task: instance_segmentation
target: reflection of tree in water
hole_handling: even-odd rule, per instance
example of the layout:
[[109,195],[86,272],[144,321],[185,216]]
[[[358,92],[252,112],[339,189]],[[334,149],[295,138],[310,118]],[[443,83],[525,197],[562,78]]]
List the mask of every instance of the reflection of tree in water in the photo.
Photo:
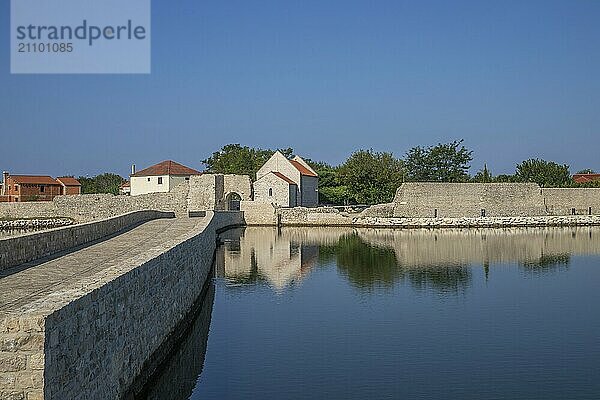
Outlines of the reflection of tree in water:
[[543,254],[538,260],[526,261],[521,264],[522,268],[527,272],[538,274],[542,274],[558,272],[562,270],[566,270],[571,260],[571,255],[567,253],[563,254]]
[[408,271],[408,278],[414,288],[421,290],[425,290],[431,288],[435,289],[441,292],[463,292],[470,286],[472,278],[471,270],[463,266],[436,266],[438,267],[418,268],[413,268]]
[[420,289],[431,288],[443,292],[455,292],[464,291],[470,284],[472,278],[471,271],[463,265],[430,266],[426,267],[412,266],[404,266],[399,263],[394,252],[391,248],[372,246],[362,241],[357,234],[353,234],[341,237],[336,246],[321,246],[320,255],[326,259],[335,256],[338,268],[349,280],[355,286],[362,289],[369,289],[375,286],[391,287],[396,282],[405,279],[409,280],[414,287]]
[[394,282],[400,279],[403,273],[402,269],[398,268],[397,261],[394,253],[391,249],[379,247],[371,246],[365,243],[355,234],[341,237],[338,243],[334,248],[337,262],[337,267],[350,281],[354,285],[361,288],[368,288],[375,285],[392,286]]

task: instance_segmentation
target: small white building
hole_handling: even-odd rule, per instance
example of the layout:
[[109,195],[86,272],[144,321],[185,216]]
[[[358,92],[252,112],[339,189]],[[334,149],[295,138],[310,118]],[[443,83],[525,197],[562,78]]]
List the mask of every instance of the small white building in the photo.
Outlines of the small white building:
[[135,173],[135,167],[132,167],[132,173],[130,176],[130,193],[132,196],[150,193],[169,192],[178,185],[189,180],[191,175],[201,175],[201,172],[188,167],[171,160],[167,160],[154,165]]
[[277,151],[257,172],[257,178],[254,184],[254,202],[270,203],[280,207],[293,207],[297,206],[314,207],[318,205],[318,175],[301,157],[296,156],[291,160],[284,156],[281,152]]

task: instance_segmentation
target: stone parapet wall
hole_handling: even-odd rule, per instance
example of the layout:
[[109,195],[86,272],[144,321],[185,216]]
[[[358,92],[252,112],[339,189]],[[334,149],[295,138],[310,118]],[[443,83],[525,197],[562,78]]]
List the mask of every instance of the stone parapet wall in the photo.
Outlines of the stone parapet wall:
[[[58,400],[79,398],[92,400],[119,399],[125,395],[161,345],[186,315],[200,294],[211,269],[218,230],[244,223],[240,212],[208,212],[206,218],[200,218],[192,230],[176,237],[166,237],[162,243],[143,255],[129,258],[125,256],[118,263],[55,292],[6,315],[0,315],[0,384],[0,399],[46,399]],[[28,321],[25,330],[15,328],[15,321]]]
[[109,236],[129,227],[157,218],[167,218],[174,217],[173,212],[147,211],[137,211],[108,219],[71,226],[0,239],[0,272],[11,267],[47,256]]
[[0,400],[7,400],[19,399],[26,400],[43,400],[44,376],[44,327],[45,321],[42,315],[0,316]]

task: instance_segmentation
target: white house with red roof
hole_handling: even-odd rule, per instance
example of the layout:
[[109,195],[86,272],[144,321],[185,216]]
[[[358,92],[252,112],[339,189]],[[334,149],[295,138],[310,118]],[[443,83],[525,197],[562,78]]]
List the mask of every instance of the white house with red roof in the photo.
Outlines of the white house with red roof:
[[281,152],[277,151],[257,172],[256,180],[254,184],[254,202],[270,203],[280,207],[293,207],[297,206],[314,207],[318,206],[318,184],[319,180],[318,175],[301,157],[297,156],[291,159],[284,156]]
[[134,165],[132,168],[132,173],[130,176],[130,193],[132,196],[151,193],[168,192],[172,191],[175,187],[184,182],[189,180],[191,175],[201,175],[201,172],[183,165],[171,160],[166,160],[137,172],[136,173]]

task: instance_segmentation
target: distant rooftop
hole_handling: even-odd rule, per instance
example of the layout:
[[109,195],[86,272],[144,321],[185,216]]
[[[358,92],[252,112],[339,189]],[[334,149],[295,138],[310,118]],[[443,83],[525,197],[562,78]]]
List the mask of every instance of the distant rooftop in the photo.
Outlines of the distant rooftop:
[[142,170],[131,175],[132,177],[151,176],[170,175],[181,176],[196,175],[200,175],[203,173],[201,172],[183,165],[171,160],[167,160],[151,166]]

